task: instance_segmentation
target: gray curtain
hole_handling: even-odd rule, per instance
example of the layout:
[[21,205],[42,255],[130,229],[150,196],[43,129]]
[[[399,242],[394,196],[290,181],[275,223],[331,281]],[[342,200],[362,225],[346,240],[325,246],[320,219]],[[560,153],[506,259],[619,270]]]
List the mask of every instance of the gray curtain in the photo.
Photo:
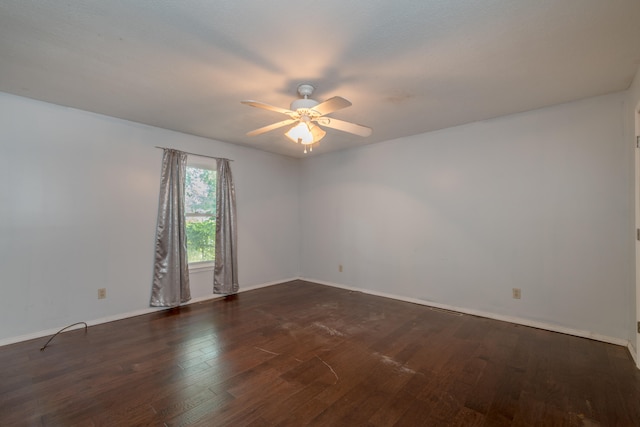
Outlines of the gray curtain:
[[229,165],[229,161],[225,159],[217,159],[216,219],[215,253],[214,294],[232,294],[238,292],[239,287],[237,276],[237,240],[235,194],[231,171]]
[[153,284],[150,305],[155,306],[167,307],[176,306],[191,299],[190,295],[185,222],[184,205],[184,196],[187,154],[176,150],[164,149],[156,234]]

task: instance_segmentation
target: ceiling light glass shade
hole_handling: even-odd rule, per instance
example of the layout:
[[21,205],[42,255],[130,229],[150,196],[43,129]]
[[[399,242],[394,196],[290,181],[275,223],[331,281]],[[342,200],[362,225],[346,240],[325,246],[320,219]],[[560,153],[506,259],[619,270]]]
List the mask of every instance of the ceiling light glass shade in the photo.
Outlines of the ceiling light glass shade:
[[313,136],[313,143],[320,141],[326,134],[326,132],[321,128],[320,127],[313,124],[310,124],[310,131]]
[[322,139],[327,133],[319,127],[311,123],[302,121],[290,129],[290,130],[284,134],[295,143],[300,143],[304,145],[314,144]]
[[296,126],[292,127],[289,131],[284,134],[294,142],[298,143],[299,142],[303,144],[309,144],[313,142],[313,136],[310,131],[307,123],[300,121]]

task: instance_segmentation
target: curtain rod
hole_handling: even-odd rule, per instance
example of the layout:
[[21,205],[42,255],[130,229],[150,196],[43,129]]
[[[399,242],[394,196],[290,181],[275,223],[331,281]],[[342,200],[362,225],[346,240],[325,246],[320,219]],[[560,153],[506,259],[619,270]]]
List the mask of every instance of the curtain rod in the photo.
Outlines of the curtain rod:
[[170,149],[178,151],[180,151],[186,154],[191,155],[208,158],[219,160],[225,160],[233,162],[235,160],[224,158],[211,156],[194,153],[174,149],[165,147],[155,146],[155,148],[162,149]]

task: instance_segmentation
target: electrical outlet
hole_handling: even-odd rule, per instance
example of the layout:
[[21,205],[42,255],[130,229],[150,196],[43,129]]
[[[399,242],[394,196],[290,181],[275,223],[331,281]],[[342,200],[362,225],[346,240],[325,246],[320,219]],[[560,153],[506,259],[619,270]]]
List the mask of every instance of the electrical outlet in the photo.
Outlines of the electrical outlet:
[[512,291],[512,295],[513,299],[521,299],[521,289],[519,288],[513,288]]
[[338,271],[341,272],[343,272],[343,266],[341,263],[338,267]]
[[106,288],[99,288],[98,291],[98,299],[105,299],[106,297]]

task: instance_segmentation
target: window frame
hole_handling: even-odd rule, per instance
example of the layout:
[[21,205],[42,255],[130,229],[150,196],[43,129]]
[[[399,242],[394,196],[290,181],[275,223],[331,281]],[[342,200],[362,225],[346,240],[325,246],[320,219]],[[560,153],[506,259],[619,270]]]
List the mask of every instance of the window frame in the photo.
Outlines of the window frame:
[[[215,159],[207,157],[205,157],[189,154],[187,157],[187,167],[209,170],[217,172],[217,163]],[[188,262],[188,267],[189,271],[213,271],[215,267],[215,260],[205,261]],[[188,216],[194,217],[195,216],[209,217],[212,215],[195,213],[188,215],[185,211],[185,221]]]

